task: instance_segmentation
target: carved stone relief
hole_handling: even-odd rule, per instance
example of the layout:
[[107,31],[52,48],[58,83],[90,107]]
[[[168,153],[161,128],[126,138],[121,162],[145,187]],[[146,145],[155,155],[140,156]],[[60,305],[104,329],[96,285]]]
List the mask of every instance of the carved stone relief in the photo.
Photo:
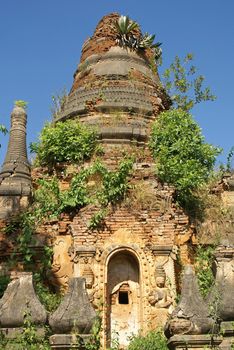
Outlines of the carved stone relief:
[[69,253],[68,255],[68,250],[71,244],[71,240],[72,240],[71,236],[67,235],[61,236],[63,235],[60,235],[56,237],[54,244],[54,253],[52,266],[52,270],[53,276],[52,275],[53,283],[60,287],[67,287],[69,278],[73,276],[73,267],[71,263]]
[[158,308],[169,308],[170,305],[172,305],[173,301],[172,297],[171,297],[169,289],[166,286],[166,275],[164,267],[161,265],[157,265],[155,271],[155,278],[156,286],[155,290],[150,292],[148,300],[150,304]]
[[93,271],[94,258],[96,254],[96,250],[94,247],[73,245],[69,249],[70,260],[74,262],[74,275],[77,277],[84,277],[86,282],[85,283],[87,291],[89,295],[90,300],[93,300],[94,288],[97,285],[94,285],[95,280],[94,269]]

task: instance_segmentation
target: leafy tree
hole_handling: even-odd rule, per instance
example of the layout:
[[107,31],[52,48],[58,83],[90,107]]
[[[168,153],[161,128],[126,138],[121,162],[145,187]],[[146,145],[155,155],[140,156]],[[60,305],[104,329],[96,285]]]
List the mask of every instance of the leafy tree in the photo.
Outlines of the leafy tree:
[[181,109],[174,109],[161,113],[155,122],[153,126],[150,142],[150,147],[156,162],[156,168],[157,174],[161,181],[174,185],[177,191],[177,198],[180,203],[184,205],[190,196],[192,191],[198,188],[207,181],[213,169],[216,157],[221,152],[220,148],[215,147],[205,142],[200,128],[197,123],[193,120],[192,115]]
[[164,85],[173,102],[174,108],[180,108],[187,111],[191,110],[194,106],[194,105],[203,101],[215,100],[216,98],[211,92],[209,87],[203,88],[204,79],[205,79],[203,75],[197,75],[197,69],[192,63],[193,58],[193,54],[188,53],[184,59],[180,59],[177,55],[174,60],[168,69],[163,73]]
[[95,130],[78,122],[77,120],[68,120],[63,122],[57,122],[56,124],[46,123],[39,137],[39,142],[31,143],[30,148],[32,152],[36,153],[37,157],[36,158],[38,164],[42,166],[46,165],[49,166],[54,166],[58,162],[74,162],[79,163],[91,157],[96,148],[97,140],[97,134]]

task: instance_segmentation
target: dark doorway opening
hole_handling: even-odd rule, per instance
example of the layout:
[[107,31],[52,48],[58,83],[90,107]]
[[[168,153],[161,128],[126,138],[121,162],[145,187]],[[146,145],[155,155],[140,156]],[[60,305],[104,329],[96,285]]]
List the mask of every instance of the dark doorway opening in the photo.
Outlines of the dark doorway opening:
[[126,291],[119,291],[119,304],[129,304],[128,292]]

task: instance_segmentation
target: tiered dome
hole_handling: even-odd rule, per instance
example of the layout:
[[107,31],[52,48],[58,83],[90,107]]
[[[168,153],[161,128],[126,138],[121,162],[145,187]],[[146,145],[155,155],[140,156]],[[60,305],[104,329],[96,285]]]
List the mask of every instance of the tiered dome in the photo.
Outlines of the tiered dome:
[[[72,88],[64,105],[61,114],[57,120],[62,120],[79,117],[81,121],[96,125],[98,128],[101,139],[111,142],[119,140],[124,140],[128,141],[134,139],[140,141],[145,141],[147,137],[147,130],[152,119],[168,104],[167,96],[161,87],[154,58],[153,50],[149,48],[145,49],[131,49],[127,47],[120,47],[117,40],[118,32],[114,23],[121,17],[117,14],[113,13],[102,18],[97,27],[93,36],[84,43],[81,57],[81,61],[74,75],[74,80]],[[137,28],[132,31],[137,39],[142,35],[139,28]]]

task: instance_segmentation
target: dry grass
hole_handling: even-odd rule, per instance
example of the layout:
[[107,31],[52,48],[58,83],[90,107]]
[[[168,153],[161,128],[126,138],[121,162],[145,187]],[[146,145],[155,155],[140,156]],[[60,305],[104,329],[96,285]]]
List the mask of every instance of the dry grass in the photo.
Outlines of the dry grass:
[[129,190],[127,195],[124,201],[124,205],[133,210],[158,210],[162,212],[163,212],[167,211],[170,206],[170,200],[166,198],[163,198],[158,191],[154,187],[150,182],[143,180],[132,186],[133,187]]
[[198,235],[197,236],[199,243],[204,244],[217,244],[221,241],[228,238],[230,239],[233,234],[234,230],[234,204],[229,206],[224,202],[223,197],[223,190],[221,185],[214,187],[214,183],[210,183],[199,190],[197,194],[201,201],[203,209],[203,218],[202,222],[198,220],[196,226]]

